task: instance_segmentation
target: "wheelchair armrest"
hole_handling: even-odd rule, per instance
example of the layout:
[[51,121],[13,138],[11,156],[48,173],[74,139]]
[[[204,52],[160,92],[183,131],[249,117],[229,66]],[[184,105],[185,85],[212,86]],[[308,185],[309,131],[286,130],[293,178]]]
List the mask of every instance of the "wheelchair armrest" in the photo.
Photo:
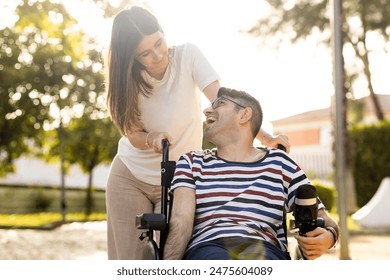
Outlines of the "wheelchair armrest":
[[136,216],[136,227],[139,229],[164,230],[165,230],[166,226],[166,218],[164,214],[141,214]]

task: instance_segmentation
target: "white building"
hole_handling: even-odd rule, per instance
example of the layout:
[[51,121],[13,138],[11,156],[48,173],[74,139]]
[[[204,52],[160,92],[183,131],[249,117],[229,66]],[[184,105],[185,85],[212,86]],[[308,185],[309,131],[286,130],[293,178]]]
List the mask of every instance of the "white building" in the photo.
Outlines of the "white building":
[[[291,150],[290,154],[305,171],[309,176],[312,175],[320,179],[329,180],[333,172],[332,162],[334,153],[332,149],[333,137],[332,133],[333,129],[331,108],[310,111],[282,119],[278,120],[272,122],[274,134],[284,134],[288,136],[291,146]],[[370,96],[359,99],[365,103],[365,109],[363,119],[364,123],[371,123],[377,121]],[[378,100],[381,107],[386,118],[390,118],[390,95],[377,95]]]

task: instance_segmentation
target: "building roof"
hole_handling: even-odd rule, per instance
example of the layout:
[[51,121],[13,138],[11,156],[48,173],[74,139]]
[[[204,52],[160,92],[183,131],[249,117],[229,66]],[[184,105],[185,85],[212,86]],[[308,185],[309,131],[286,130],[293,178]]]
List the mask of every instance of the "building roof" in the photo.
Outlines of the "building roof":
[[[324,118],[331,117],[331,109],[330,107],[321,109],[316,110],[308,111],[295,115],[285,118],[277,120],[270,122],[274,125],[278,125],[310,119],[320,119]],[[388,94],[383,95],[380,94],[376,94],[379,103],[381,108],[384,113],[390,112],[390,95]],[[365,102],[366,106],[367,113],[374,113],[374,107],[372,102],[370,96],[368,96],[358,99],[359,100]]]
[[[390,95],[388,94],[384,95],[376,94],[379,104],[381,108],[384,113],[390,111]],[[374,112],[374,109],[373,104],[370,97],[368,96],[360,99],[361,100],[363,100],[365,102],[368,112]]]

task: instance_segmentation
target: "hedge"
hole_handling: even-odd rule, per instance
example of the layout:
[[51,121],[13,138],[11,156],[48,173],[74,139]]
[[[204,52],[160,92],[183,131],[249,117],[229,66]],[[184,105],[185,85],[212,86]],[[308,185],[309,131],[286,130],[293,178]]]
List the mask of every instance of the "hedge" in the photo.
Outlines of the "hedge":
[[[25,213],[48,212],[61,212],[61,189],[57,187],[41,186],[22,186],[2,185],[0,188],[0,214],[18,214]],[[85,211],[86,189],[71,188],[67,188],[65,192],[66,203],[68,212],[81,212]],[[93,207],[92,211],[96,212],[105,213],[105,190],[93,190]]]
[[356,196],[358,207],[364,206],[373,196],[377,190],[383,178],[390,176],[390,121],[384,121],[369,125],[356,125],[349,129],[351,141],[350,149],[351,153],[351,165],[355,183]]

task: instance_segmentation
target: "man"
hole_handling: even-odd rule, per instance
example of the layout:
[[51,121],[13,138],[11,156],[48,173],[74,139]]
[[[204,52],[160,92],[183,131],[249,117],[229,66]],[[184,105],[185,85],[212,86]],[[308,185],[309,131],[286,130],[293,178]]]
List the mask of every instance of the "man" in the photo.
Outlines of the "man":
[[[300,185],[309,184],[309,180],[299,166],[282,151],[268,148],[255,148],[252,143],[261,126],[263,117],[261,107],[257,100],[245,92],[221,87],[218,93],[218,97],[204,112],[206,120],[204,135],[208,140],[216,145],[216,149],[184,154],[177,163],[176,170],[171,189],[174,194],[170,227],[164,251],[164,259],[289,259],[285,237],[286,233],[283,227],[284,211],[292,212],[295,192]],[[323,204],[319,203],[318,216],[324,218],[327,229],[318,227],[304,236],[296,237],[306,259],[317,259],[337,242],[339,229],[337,224],[326,212]]]

